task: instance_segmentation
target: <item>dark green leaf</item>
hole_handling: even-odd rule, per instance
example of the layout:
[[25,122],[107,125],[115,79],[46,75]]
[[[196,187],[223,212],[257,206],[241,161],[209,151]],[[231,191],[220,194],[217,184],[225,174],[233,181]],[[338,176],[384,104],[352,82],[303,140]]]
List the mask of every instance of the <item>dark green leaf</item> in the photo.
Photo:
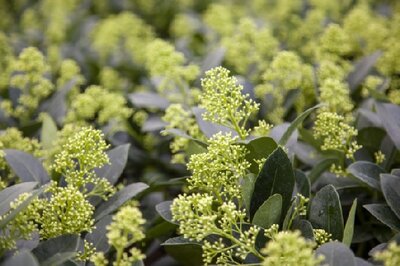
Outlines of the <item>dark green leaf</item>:
[[6,149],[5,152],[6,153],[5,158],[9,165],[19,178],[24,182],[36,181],[42,184],[48,183],[50,179],[41,162],[29,154],[18,150],[10,149]]
[[256,212],[253,218],[252,223],[266,229],[270,228],[272,224],[279,224],[281,215],[282,205],[282,196],[279,194],[275,194],[271,196],[259,207],[259,208]]
[[354,231],[354,227],[355,217],[357,206],[357,199],[355,199],[351,207],[346,224],[344,229],[343,238],[342,242],[348,246],[350,246],[352,242]]
[[18,265],[25,266],[39,266],[39,264],[37,260],[32,254],[32,253],[26,250],[22,250],[18,252],[13,256],[9,258],[0,265],[5,266],[20,266]]
[[319,108],[323,105],[321,104],[320,104],[308,109],[299,115],[290,125],[279,141],[279,145],[284,146],[285,146],[290,137],[296,129],[300,126],[307,116],[311,114],[311,112],[318,108]]
[[341,205],[338,194],[335,188],[331,185],[327,185],[317,192],[311,203],[310,210],[309,220],[312,224],[314,228],[319,229],[323,229],[328,232],[332,234],[332,238],[338,240],[342,240],[343,236],[343,229],[344,225]]
[[251,166],[249,170],[254,174],[258,174],[259,172],[259,165],[255,160],[265,159],[277,148],[277,144],[272,138],[268,137],[262,137],[251,140],[246,144],[245,145],[248,151],[249,151],[246,156],[246,160],[251,163]]
[[41,266],[51,266],[60,265],[75,256],[78,249],[79,243],[79,235],[63,235],[58,237],[50,239],[40,243],[37,248],[33,249],[33,253],[37,258]]
[[313,167],[309,174],[308,173],[308,177],[312,185],[326,170],[327,170],[330,168],[333,163],[337,162],[337,159],[335,158],[327,158],[317,163],[317,165]]
[[385,129],[386,129],[387,133],[395,145],[398,150],[400,150],[400,133],[399,135],[400,129],[400,106],[394,104],[384,103],[376,103],[376,109],[377,113],[381,120]]
[[298,193],[308,198],[310,197],[311,189],[311,185],[309,180],[303,172],[299,170],[295,170],[296,186],[296,193]]
[[362,182],[366,184],[370,187],[378,190],[381,191],[381,189],[379,179],[379,174],[384,173],[384,169],[373,163],[365,161],[359,161],[350,165],[347,169],[347,171],[355,177]]
[[108,164],[100,168],[96,169],[95,170],[97,176],[105,178],[112,184],[115,184],[122,173],[125,167],[127,161],[130,144],[126,144],[115,147],[111,150],[107,152],[107,154],[110,160],[110,164]]
[[139,108],[149,108],[153,109],[154,108],[162,110],[165,110],[169,105],[169,104],[168,100],[160,96],[159,94],[150,92],[135,92],[137,93],[132,93],[128,95],[128,99],[130,100],[133,105]]
[[166,251],[170,255],[183,265],[192,266],[203,265],[202,260],[202,248],[200,244],[186,239],[182,237],[175,237],[169,239],[162,244]]
[[250,217],[252,218],[258,209],[264,202],[267,199],[274,194],[280,194],[282,197],[282,213],[286,213],[289,208],[295,183],[295,179],[290,160],[282,149],[283,148],[278,147],[267,159],[262,168],[255,182],[254,188],[250,204]]
[[291,229],[294,230],[298,230],[301,232],[302,236],[313,241],[314,241],[314,237],[313,228],[310,222],[306,220],[302,219],[297,219],[299,220],[294,220]]
[[327,243],[322,245],[316,250],[316,254],[318,255],[322,255],[324,256],[324,260],[322,264],[320,265],[339,266],[356,266],[355,257],[353,253],[347,246],[342,243],[338,242],[329,242]]
[[400,200],[400,177],[388,174],[381,174],[380,177],[382,190],[387,203],[395,214],[396,214],[399,219],[400,217],[400,204],[399,206]]
[[18,184],[8,187],[0,191],[0,216],[6,213],[10,208],[10,203],[16,199],[20,194],[32,191],[38,184],[37,182],[26,182]]
[[42,120],[41,139],[41,143],[43,147],[47,150],[52,148],[57,138],[57,126],[51,117],[51,116],[46,113],[42,113],[43,122]]
[[95,210],[94,217],[96,221],[99,221],[102,217],[115,211],[127,201],[131,199],[141,192],[148,188],[148,187],[149,186],[144,183],[138,182],[140,183],[134,183],[127,186],[113,195],[109,200],[103,203]]
[[365,208],[377,219],[392,229],[399,232],[400,230],[400,221],[397,217],[395,213],[391,210],[389,206],[385,204],[370,204],[362,206]]

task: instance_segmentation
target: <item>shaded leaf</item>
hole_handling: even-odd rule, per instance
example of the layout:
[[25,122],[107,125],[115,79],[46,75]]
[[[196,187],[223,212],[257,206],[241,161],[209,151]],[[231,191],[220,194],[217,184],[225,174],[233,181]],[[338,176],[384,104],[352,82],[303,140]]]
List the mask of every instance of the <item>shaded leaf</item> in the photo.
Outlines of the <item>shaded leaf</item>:
[[10,149],[5,149],[5,154],[6,152],[5,158],[7,162],[12,169],[16,174],[23,182],[27,182],[34,181],[41,183],[39,184],[44,184],[50,181],[48,174],[44,168],[41,162],[34,157],[30,154],[18,150]]
[[302,236],[313,241],[314,241],[314,237],[313,228],[311,224],[308,220],[300,219],[296,220],[294,220],[291,229],[294,230],[298,230],[301,232]]
[[254,224],[266,229],[270,228],[272,224],[279,224],[282,208],[282,196],[279,194],[275,194],[271,196],[259,207],[259,208],[254,215],[254,216],[252,220],[252,224]]
[[192,266],[203,265],[202,258],[202,246],[198,243],[191,241],[180,236],[178,237],[170,238],[162,244],[167,253],[173,257],[179,262],[183,265]]
[[392,229],[399,232],[400,230],[400,221],[395,214],[390,208],[388,205],[384,204],[368,204],[363,206],[366,209],[378,220]]
[[307,198],[309,198],[311,193],[311,185],[309,180],[305,174],[301,171],[299,170],[295,170],[296,185],[296,189],[295,193],[297,194],[298,193],[302,195]]
[[308,177],[312,185],[325,171],[326,171],[330,168],[332,164],[333,164],[338,161],[337,160],[336,158],[327,158],[323,160],[322,160],[315,165],[312,169],[308,175]]
[[342,240],[343,236],[343,229],[344,225],[341,205],[338,194],[335,188],[331,185],[327,185],[317,192],[311,203],[310,208],[309,220],[315,229],[323,229],[328,232],[332,234],[332,238],[338,240]]

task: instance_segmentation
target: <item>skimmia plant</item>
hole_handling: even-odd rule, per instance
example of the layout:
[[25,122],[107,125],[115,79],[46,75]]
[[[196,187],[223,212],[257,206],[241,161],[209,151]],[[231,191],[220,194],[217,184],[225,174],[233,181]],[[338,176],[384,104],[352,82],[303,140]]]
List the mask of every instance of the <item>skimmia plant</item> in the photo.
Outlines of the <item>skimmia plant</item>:
[[399,265],[400,225],[400,63],[400,2],[395,0],[348,0],[332,1],[310,0],[227,0],[205,1],[183,0],[37,0],[0,1],[0,265],[9,265],[186,266],[215,265],[286,266]]

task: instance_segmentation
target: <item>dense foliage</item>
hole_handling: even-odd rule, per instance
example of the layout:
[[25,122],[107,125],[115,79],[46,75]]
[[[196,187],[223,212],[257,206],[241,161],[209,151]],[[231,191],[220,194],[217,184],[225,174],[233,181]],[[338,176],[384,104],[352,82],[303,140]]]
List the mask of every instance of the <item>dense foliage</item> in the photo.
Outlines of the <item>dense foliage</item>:
[[226,0],[211,1],[177,0],[0,0],[0,265],[206,265],[315,266],[400,265],[400,2],[396,0],[252,0],[248,1]]

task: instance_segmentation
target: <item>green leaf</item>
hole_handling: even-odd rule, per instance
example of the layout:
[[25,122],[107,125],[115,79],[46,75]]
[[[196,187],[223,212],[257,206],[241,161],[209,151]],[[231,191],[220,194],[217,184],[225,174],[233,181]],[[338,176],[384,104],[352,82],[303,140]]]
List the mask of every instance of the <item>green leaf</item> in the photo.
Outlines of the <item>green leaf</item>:
[[259,208],[256,212],[253,218],[252,223],[266,229],[270,228],[272,224],[279,224],[282,208],[282,196],[279,194],[275,194],[271,196],[259,207]]
[[188,240],[180,236],[181,237],[177,237],[171,238],[166,241],[162,244],[161,244],[169,255],[170,255],[183,265],[192,266],[197,266],[203,265],[202,258],[202,247],[199,243]]
[[372,70],[380,56],[382,55],[382,54],[381,50],[370,55],[368,55],[362,58],[358,61],[356,63],[353,68],[353,71],[348,75],[347,80],[349,85],[350,91],[354,91],[363,81]]
[[338,194],[335,188],[331,185],[327,185],[317,192],[314,198],[311,203],[310,207],[310,211],[309,220],[315,229],[323,229],[328,232],[332,234],[332,238],[338,240],[342,240],[343,236],[343,229],[344,225],[341,205]]
[[299,170],[295,170],[296,186],[296,193],[298,193],[302,195],[307,198],[309,198],[311,193],[311,185],[309,180],[303,172]]
[[347,171],[359,180],[370,187],[378,190],[381,191],[380,180],[379,182],[380,178],[379,175],[385,172],[384,169],[373,163],[365,161],[359,161],[350,165],[347,169]]
[[0,191],[0,216],[4,215],[6,212],[10,210],[10,203],[16,199],[20,194],[32,191],[38,184],[37,182],[25,182],[23,183],[17,184],[10,187],[8,187]]
[[107,231],[106,227],[110,224],[112,220],[112,216],[110,215],[106,215],[99,221],[95,224],[95,227],[92,232],[87,234],[85,237],[86,240],[93,244],[97,251],[106,252],[110,249],[110,246],[108,242],[108,239],[105,232]]
[[241,192],[245,207],[248,211],[250,209],[250,205],[251,199],[253,193],[256,177],[254,174],[250,173],[243,178],[240,188],[241,188]]
[[267,159],[262,168],[255,182],[254,188],[250,204],[250,217],[252,218],[258,209],[264,202],[267,199],[274,194],[280,194],[282,197],[282,213],[286,213],[289,208],[295,183],[295,179],[290,160],[282,149],[283,148],[278,147]]
[[128,98],[133,105],[139,108],[149,108],[154,109],[165,110],[169,105],[169,101],[166,99],[160,96],[159,94],[150,92],[135,92],[137,93],[132,93],[128,95]]
[[16,174],[23,182],[27,182],[34,181],[41,183],[39,184],[44,184],[50,181],[48,174],[44,168],[41,162],[34,157],[30,154],[18,150],[10,149],[5,149],[5,154],[6,152],[5,158],[7,162],[12,169]]
[[400,133],[399,135],[400,129],[400,106],[394,104],[384,103],[380,103],[378,102],[375,104],[376,108],[377,114],[381,120],[386,131],[398,150],[400,150]]
[[193,115],[194,113],[198,125],[200,129],[204,134],[207,138],[211,138],[214,135],[220,132],[227,133],[231,133],[233,137],[234,136],[238,136],[237,132],[232,129],[228,127],[217,124],[207,121],[204,120],[202,115],[206,112],[205,111],[204,109],[198,107],[194,107],[193,109],[192,107]]
[[324,257],[324,261],[320,264],[322,265],[337,266],[356,266],[355,257],[353,253],[347,246],[342,243],[338,242],[329,242],[322,245],[316,250],[316,254],[319,255],[323,255]]
[[382,191],[387,203],[392,210],[397,216],[399,219],[400,217],[400,204],[399,206],[400,200],[400,177],[388,174],[382,174],[380,175]]
[[314,166],[308,175],[311,185],[312,184],[326,171],[330,168],[333,163],[337,162],[337,159],[335,158],[326,158],[317,163],[318,164]]
[[31,202],[33,200],[41,193],[42,193],[45,188],[46,187],[42,187],[32,192],[32,194],[20,204],[19,203],[18,207],[11,211],[7,216],[0,220],[0,228],[1,228],[5,227],[8,223],[9,222],[14,219],[16,215],[27,208],[28,206]]
[[148,185],[144,183],[138,182],[139,183],[134,183],[127,186],[113,195],[109,200],[103,203],[95,210],[94,217],[95,220],[98,221],[103,217],[115,211],[127,201],[131,199],[141,192],[148,188],[149,187]]
[[320,104],[308,109],[302,113],[294,120],[286,131],[281,138],[278,143],[282,146],[286,145],[286,144],[290,137],[293,133],[302,123],[308,115],[309,115],[315,110],[324,105]]
[[43,147],[43,148],[47,150],[53,148],[54,144],[57,139],[57,130],[58,132],[57,126],[53,119],[52,120],[51,116],[46,113],[43,113],[42,116],[43,118],[41,132],[41,143]]
[[79,242],[79,235],[63,235],[58,237],[50,239],[40,243],[33,251],[33,253],[37,258],[41,266],[50,266],[61,265],[68,260],[72,258],[76,255],[76,251],[78,250]]
[[354,227],[355,217],[357,206],[357,199],[355,199],[351,207],[346,224],[344,229],[343,238],[342,242],[348,246],[350,246],[352,242],[354,231]]
[[13,256],[9,258],[0,265],[5,266],[14,266],[18,265],[29,266],[39,266],[39,264],[37,260],[32,254],[30,251],[26,250],[22,250],[18,252]]
[[126,165],[128,157],[129,147],[130,149],[130,144],[125,144],[116,147],[111,150],[107,152],[107,154],[110,160],[110,164],[105,165],[101,168],[95,169],[97,176],[105,178],[112,184],[115,184],[122,173]]
[[368,204],[363,206],[366,209],[377,219],[392,229],[398,232],[400,232],[400,221],[399,219],[387,204]]
[[265,159],[277,148],[277,144],[272,138],[268,137],[262,137],[251,140],[247,143],[245,145],[248,151],[249,151],[246,156],[246,160],[251,163],[251,167],[249,168],[250,172],[254,174],[258,174],[259,172],[259,165],[255,160]]
[[175,224],[180,224],[172,220],[172,215],[170,207],[171,207],[172,203],[172,201],[165,201],[158,204],[157,204],[155,208],[157,212],[162,218],[170,223]]

